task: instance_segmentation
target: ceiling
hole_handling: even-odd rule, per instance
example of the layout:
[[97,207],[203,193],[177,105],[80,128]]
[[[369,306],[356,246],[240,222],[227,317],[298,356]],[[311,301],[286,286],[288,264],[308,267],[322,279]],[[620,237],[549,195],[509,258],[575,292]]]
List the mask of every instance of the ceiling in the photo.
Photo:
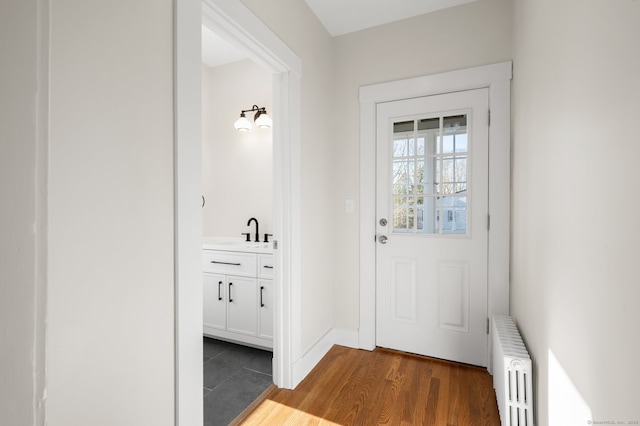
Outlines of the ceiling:
[[[477,0],[304,0],[332,36],[337,36],[380,25],[471,2]],[[247,56],[218,36],[203,25],[202,30],[202,62],[211,68],[247,58]]]
[[340,35],[408,18],[474,1],[476,0],[305,0],[305,1],[332,36]]

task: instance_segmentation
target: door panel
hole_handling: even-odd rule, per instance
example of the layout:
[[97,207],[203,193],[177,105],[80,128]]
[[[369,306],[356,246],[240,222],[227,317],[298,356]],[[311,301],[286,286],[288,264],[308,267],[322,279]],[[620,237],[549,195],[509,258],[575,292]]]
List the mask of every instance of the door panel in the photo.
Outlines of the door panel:
[[483,366],[487,366],[487,337],[486,333],[487,301],[488,131],[486,119],[488,110],[488,89],[476,90],[377,104],[377,197],[376,302],[376,345]]
[[414,323],[417,321],[417,315],[416,294],[417,290],[416,273],[416,264],[415,259],[409,258],[399,258],[395,257],[390,259],[391,263],[391,281],[390,286],[393,291],[391,298],[390,303],[393,308],[393,316],[395,320],[403,320]]
[[452,262],[440,261],[438,265],[438,279],[437,283],[439,296],[438,305],[439,328],[446,330],[451,330],[463,332],[468,332],[469,328],[469,262]]

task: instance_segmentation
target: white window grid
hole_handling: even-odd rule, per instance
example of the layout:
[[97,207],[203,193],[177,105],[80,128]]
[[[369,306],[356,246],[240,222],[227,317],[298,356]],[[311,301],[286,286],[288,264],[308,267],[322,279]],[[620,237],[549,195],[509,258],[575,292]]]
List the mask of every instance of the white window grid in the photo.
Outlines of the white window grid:
[[[391,205],[394,233],[459,234],[468,234],[469,160],[470,156],[468,126],[444,128],[444,119],[450,115],[440,115],[438,129],[418,130],[417,119],[413,121],[413,130],[393,133],[391,148]],[[453,167],[449,174],[450,179],[445,180],[445,164],[449,164]],[[434,175],[429,181],[425,175],[427,170],[433,171]],[[452,149],[444,149],[449,140]]]

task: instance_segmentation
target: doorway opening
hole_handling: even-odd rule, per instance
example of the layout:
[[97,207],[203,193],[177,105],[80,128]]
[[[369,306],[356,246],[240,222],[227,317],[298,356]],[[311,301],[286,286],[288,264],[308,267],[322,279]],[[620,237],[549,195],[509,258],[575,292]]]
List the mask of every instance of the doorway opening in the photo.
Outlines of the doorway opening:
[[[272,74],[202,25],[202,170],[203,302],[203,356],[204,424],[230,422],[272,384],[274,303],[273,296],[273,164],[272,133],[268,118],[272,111]],[[265,122],[254,121],[254,111],[247,111],[244,123],[237,120],[253,105]],[[241,131],[236,129],[233,123],[240,123],[249,129]]]
[[273,94],[271,116],[273,120],[273,219],[272,228],[277,247],[273,254],[274,268],[274,347],[273,380],[278,387],[293,388],[293,365],[292,354],[300,335],[300,313],[291,307],[299,306],[300,264],[300,172],[299,157],[301,64],[298,57],[240,2],[229,2],[225,0],[176,0],[175,68],[176,94],[175,130],[176,134],[175,177],[176,241],[176,424],[202,424],[202,325],[202,241],[201,164],[202,160],[200,118],[202,113],[200,80],[202,64],[200,46],[201,30],[204,25],[271,73]]

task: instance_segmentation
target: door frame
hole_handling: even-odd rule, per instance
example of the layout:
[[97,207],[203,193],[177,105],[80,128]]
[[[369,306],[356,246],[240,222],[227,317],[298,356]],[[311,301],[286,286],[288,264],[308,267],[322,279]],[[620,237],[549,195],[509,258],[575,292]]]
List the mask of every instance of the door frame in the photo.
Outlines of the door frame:
[[[376,233],[376,105],[379,103],[488,87],[490,116],[489,137],[489,204],[490,226],[488,238],[488,274],[487,305],[488,315],[509,315],[509,256],[510,204],[510,83],[512,76],[512,61],[360,87],[359,94],[360,112],[360,306],[359,348],[373,350],[376,345],[375,315],[376,311],[376,243],[374,237]],[[489,371],[491,372],[491,349],[488,344]]]
[[300,180],[300,148],[301,60],[279,38],[242,3],[225,0],[174,0],[174,134],[175,286],[175,425],[203,424],[202,379],[202,286],[201,253],[202,248],[201,183],[201,27],[204,23],[237,48],[246,52],[251,58],[273,74],[273,146],[274,234],[278,242],[278,249],[274,251],[274,282],[278,283],[275,290],[274,347],[274,383],[279,387],[290,388],[294,387],[293,368],[293,356],[301,338],[300,322],[301,311],[294,308],[300,306],[301,201]]

